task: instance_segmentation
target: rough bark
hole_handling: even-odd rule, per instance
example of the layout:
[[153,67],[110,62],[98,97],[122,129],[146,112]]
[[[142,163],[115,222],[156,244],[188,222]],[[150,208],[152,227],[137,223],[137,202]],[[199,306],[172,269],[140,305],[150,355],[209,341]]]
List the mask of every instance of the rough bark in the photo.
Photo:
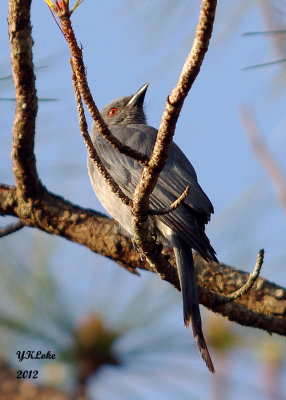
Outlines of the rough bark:
[[[18,216],[26,226],[34,227],[51,234],[55,234],[83,245],[91,250],[112,260],[134,273],[137,268],[150,270],[149,264],[141,261],[138,253],[134,250],[130,239],[122,234],[116,222],[97,212],[74,205],[60,197],[47,192],[39,197],[37,201],[29,203],[17,200],[16,188],[1,185],[0,190],[0,214]],[[200,303],[212,310],[225,316],[229,319],[244,325],[255,327],[286,336],[286,293],[285,289],[260,277],[252,289],[235,302],[219,305],[221,295],[226,295],[238,289],[247,281],[248,274],[238,269],[222,264],[206,263],[198,254],[194,257],[199,287]],[[172,252],[168,252],[169,261],[168,266],[162,267],[162,277],[176,288],[180,288]]]

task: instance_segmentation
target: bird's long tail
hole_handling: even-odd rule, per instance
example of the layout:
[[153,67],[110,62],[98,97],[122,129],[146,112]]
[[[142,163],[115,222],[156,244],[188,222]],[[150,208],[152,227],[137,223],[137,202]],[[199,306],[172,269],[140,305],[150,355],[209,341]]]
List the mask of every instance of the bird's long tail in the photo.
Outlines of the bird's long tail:
[[213,373],[215,372],[213,364],[204,338],[200,313],[198,297],[197,285],[194,267],[192,251],[182,240],[175,235],[172,235],[172,240],[179,276],[183,301],[184,317],[185,327],[192,325],[193,335],[196,340],[203,359],[205,362],[209,370]]

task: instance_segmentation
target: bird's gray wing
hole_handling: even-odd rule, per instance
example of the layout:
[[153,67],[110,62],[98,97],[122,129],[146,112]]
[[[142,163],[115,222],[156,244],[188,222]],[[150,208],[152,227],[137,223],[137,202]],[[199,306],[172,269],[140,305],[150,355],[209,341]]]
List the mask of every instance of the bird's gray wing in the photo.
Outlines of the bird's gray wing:
[[[141,175],[142,168],[138,162],[114,149],[102,136],[97,133],[91,135],[93,143],[102,161],[110,174],[124,192],[127,195],[131,198]],[[111,129],[112,134],[118,138],[122,143],[145,154],[150,154],[152,150],[153,145],[139,129],[134,129],[124,126],[121,127],[117,126]],[[93,125],[93,130],[95,129]]]
[[[184,154],[176,144],[172,143],[170,151],[166,165],[159,178],[158,185],[163,188],[168,192],[168,196],[172,195],[174,200],[184,191],[187,185],[190,185],[190,192],[185,203],[195,210],[202,213],[213,213],[213,207],[210,201],[197,182],[197,177],[194,168]],[[102,159],[106,164],[109,164],[110,172],[114,178],[117,176],[118,180],[116,179],[119,184],[127,181],[128,187],[124,188],[132,193],[134,188],[128,185],[137,184],[141,171],[141,166],[131,158],[117,152],[98,134],[93,138],[95,144]],[[158,130],[146,125],[131,125],[125,126],[112,127],[112,133],[123,143],[145,154],[150,155],[152,151],[156,136]],[[122,167],[122,170],[117,167]]]
[[[202,254],[206,253],[206,249],[209,245],[209,241],[204,234],[204,226],[213,210],[212,205],[207,197],[198,184],[196,174],[191,164],[178,147],[173,142],[169,156],[165,167],[161,173],[157,184],[153,192],[150,197],[150,208],[154,210],[167,207],[184,191],[187,185],[190,185],[190,191],[188,196],[183,205],[171,213],[156,217],[169,227],[191,246]],[[131,158],[118,152],[99,135],[93,132],[92,138],[97,151],[105,166],[126,195],[132,198],[134,191],[139,180],[140,180],[142,168],[140,164]],[[145,154],[150,155],[152,151],[156,136],[157,131],[153,128],[143,125],[132,125],[128,126],[122,126],[112,127],[112,133],[123,143]],[[198,215],[202,215],[202,219],[201,224]]]

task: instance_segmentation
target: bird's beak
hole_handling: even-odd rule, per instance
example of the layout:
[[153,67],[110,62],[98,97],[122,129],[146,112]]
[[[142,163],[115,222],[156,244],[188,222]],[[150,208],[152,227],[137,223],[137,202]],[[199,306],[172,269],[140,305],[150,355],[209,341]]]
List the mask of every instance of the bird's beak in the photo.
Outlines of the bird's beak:
[[133,105],[141,106],[142,108],[144,101],[145,95],[149,84],[147,83],[146,83],[133,95],[127,104],[127,106],[135,106]]

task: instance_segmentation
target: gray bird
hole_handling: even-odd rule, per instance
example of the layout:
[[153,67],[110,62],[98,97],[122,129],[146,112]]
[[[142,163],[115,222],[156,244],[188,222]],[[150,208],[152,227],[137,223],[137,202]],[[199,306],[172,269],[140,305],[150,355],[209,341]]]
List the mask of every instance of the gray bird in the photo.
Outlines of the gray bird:
[[[150,210],[156,210],[167,207],[178,198],[189,184],[190,188],[189,193],[183,204],[169,214],[150,216],[150,227],[158,242],[173,248],[182,292],[185,326],[191,324],[201,355],[210,371],[214,372],[213,364],[203,335],[192,252],[192,248],[208,261],[217,261],[216,254],[205,233],[205,225],[210,221],[210,215],[214,212],[212,204],[198,183],[195,170],[178,146],[172,142],[167,162],[159,177],[158,182],[150,198]],[[119,139],[122,143],[150,156],[156,138],[157,130],[147,124],[143,106],[145,96],[148,84],[144,84],[134,95],[127,97],[121,97],[111,102],[101,110],[101,114],[113,135]],[[124,193],[131,199],[141,175],[142,167],[137,161],[115,150],[98,132],[93,123],[91,138],[103,164]],[[117,220],[127,234],[132,237],[131,216],[130,208],[124,204],[111,190],[92,160],[88,157],[88,170],[92,186],[98,198],[103,206],[112,217]]]

